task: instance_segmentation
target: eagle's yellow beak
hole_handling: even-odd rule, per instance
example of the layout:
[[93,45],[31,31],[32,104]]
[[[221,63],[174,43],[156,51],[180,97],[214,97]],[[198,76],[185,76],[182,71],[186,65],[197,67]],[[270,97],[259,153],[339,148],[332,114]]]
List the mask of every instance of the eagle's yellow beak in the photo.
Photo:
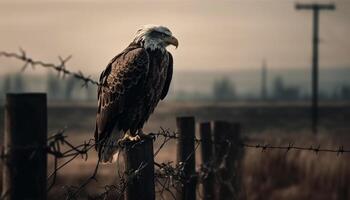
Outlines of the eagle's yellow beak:
[[174,36],[169,36],[171,37],[167,37],[166,41],[168,44],[172,44],[173,45],[177,48],[179,44],[178,43],[177,37],[176,39]]

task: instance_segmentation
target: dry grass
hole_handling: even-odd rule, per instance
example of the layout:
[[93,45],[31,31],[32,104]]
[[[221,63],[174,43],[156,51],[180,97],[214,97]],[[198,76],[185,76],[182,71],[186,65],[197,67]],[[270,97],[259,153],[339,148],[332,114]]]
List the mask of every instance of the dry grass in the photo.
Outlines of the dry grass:
[[[250,149],[245,151],[245,157],[243,163],[244,185],[245,193],[248,199],[256,200],[261,199],[288,199],[292,200],[297,199],[325,199],[329,200],[334,199],[350,199],[350,155],[346,154],[337,156],[335,153],[322,153],[316,154],[312,152],[298,151],[291,151],[287,153],[284,151],[272,151],[262,152],[255,149]],[[313,137],[302,137],[297,137],[298,145],[310,146],[312,144],[320,144],[324,147],[333,147],[341,144],[327,136],[317,138]],[[271,136],[266,136],[267,140],[275,144],[289,145],[286,141],[291,141],[291,137],[282,139],[271,139]],[[347,140],[345,146],[350,146],[349,137],[343,137],[343,142]]]

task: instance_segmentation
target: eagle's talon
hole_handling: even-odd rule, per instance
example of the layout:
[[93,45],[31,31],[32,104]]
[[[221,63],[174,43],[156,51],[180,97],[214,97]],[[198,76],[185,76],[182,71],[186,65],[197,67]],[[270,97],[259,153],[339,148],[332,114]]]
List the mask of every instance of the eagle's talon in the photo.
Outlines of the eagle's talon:
[[142,137],[139,136],[141,135],[137,135],[133,136],[128,132],[126,132],[123,138],[119,139],[117,142],[118,146],[125,146],[123,145],[127,142],[135,142],[140,141]]
[[130,138],[131,141],[136,141],[134,142],[139,141],[141,140],[141,137],[138,135],[135,136]]

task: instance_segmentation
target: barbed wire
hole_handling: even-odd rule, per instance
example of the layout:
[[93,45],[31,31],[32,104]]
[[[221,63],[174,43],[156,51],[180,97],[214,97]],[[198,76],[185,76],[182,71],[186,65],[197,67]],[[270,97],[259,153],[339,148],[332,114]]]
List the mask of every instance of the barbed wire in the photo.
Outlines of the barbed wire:
[[340,155],[344,153],[350,153],[350,150],[345,150],[343,145],[337,147],[336,149],[331,149],[321,148],[321,146],[319,145],[312,145],[309,147],[294,146],[294,144],[293,143],[289,143],[288,146],[278,146],[267,144],[254,144],[256,145],[242,143],[241,145],[244,147],[248,148],[252,148],[261,149],[261,151],[265,151],[269,149],[271,150],[275,149],[280,150],[286,150],[286,152],[290,152],[288,151],[292,150],[311,151],[316,153],[317,154],[320,152],[337,153],[335,154]]
[[[242,147],[260,149],[261,151],[272,150],[285,150],[288,152],[291,150],[309,151],[317,153],[322,152],[335,153],[338,155],[340,155],[344,153],[350,153],[350,149],[344,149],[344,145],[340,145],[335,148],[321,148],[321,144],[313,145],[312,145],[308,147],[299,146],[295,146],[293,142],[289,142],[287,146],[281,146],[269,144],[259,143],[253,144],[245,143],[241,141],[237,141],[234,144]],[[150,133],[150,135],[156,138],[161,137],[172,139],[180,139],[179,134],[179,133],[169,131],[169,130],[161,128],[161,131],[160,131],[156,133]],[[230,142],[228,141],[210,141],[214,144],[224,144]],[[199,143],[203,142],[203,140],[195,137],[193,141]]]
[[[287,153],[293,150],[313,152],[317,155],[321,152],[335,153],[338,156],[344,153],[350,153],[350,150],[345,150],[343,145],[333,149],[321,148],[321,145],[313,145],[309,147],[296,146],[291,142],[286,146],[280,145],[282,146],[267,144],[252,144],[242,141],[230,141],[226,140],[222,141],[211,141],[212,144],[220,146],[225,145],[227,146],[226,150],[220,159],[214,155],[213,159],[208,163],[202,163],[195,173],[187,177],[184,174],[184,166],[187,162],[181,163],[175,163],[171,162],[163,163],[155,163],[155,167],[159,168],[155,171],[156,182],[161,187],[156,191],[163,200],[164,198],[162,193],[167,192],[172,199],[176,199],[176,195],[174,193],[178,185],[194,178],[201,184],[211,176],[216,176],[215,180],[224,185],[230,190],[231,194],[237,194],[236,189],[234,184],[221,175],[222,170],[226,170],[227,159],[230,153],[231,145],[243,149],[257,149],[263,152],[270,150],[283,150]],[[157,139],[163,137],[162,143],[160,144],[160,148],[156,150],[155,156],[157,155],[162,147],[171,140],[187,140],[179,136],[178,132],[172,132],[167,129],[161,128],[160,132],[148,134]],[[193,140],[197,145],[207,141],[194,137]],[[201,197],[200,191],[197,187],[197,195]],[[194,150],[191,154],[195,152],[198,146],[196,146]]]
[[67,75],[80,80],[84,82],[82,86],[87,87],[89,83],[90,84],[98,86],[100,85],[99,82],[93,79],[89,76],[84,75],[82,71],[74,72],[68,70],[66,65],[67,63],[72,57],[71,55],[64,58],[60,57],[62,56],[58,56],[58,60],[59,62],[58,64],[36,60],[32,58],[27,55],[26,51],[21,48],[20,48],[18,53],[2,51],[0,51],[0,57],[13,58],[21,61],[25,63],[22,67],[22,71],[26,70],[29,66],[33,68],[34,70],[35,66],[39,66],[52,69],[58,72],[58,76],[60,76],[64,77]]
[[[184,162],[176,163],[171,162],[157,163],[141,163],[139,168],[127,174],[123,173],[119,174],[119,184],[115,185],[106,185],[102,193],[94,197],[90,196],[89,199],[104,199],[112,194],[122,196],[127,186],[132,179],[140,174],[147,164],[152,164],[156,167],[155,174],[155,181],[157,185],[156,193],[162,198],[165,192],[169,193],[175,200],[175,196],[176,188],[181,184],[189,179],[195,178],[200,183],[207,178],[210,173],[217,173],[222,163],[215,164],[215,162],[207,163],[202,164],[195,174],[186,177],[184,171],[184,167],[190,156],[194,155],[203,140],[198,138],[193,138],[195,144],[195,148]],[[74,145],[68,141],[65,134],[66,130],[62,129],[57,132],[48,138],[46,147],[39,148],[46,150],[47,154],[52,155],[54,159],[53,171],[48,176],[46,181],[50,182],[47,189],[48,193],[55,185],[58,171],[80,156],[84,160],[88,160],[88,152],[97,145],[94,138],[77,145]],[[286,146],[282,146],[266,144],[250,144],[242,142],[222,141],[212,141],[213,144],[228,145],[229,150],[231,145],[241,148],[249,148],[258,149],[264,152],[268,150],[283,150],[286,152],[293,150],[314,152],[318,154],[322,152],[334,153],[339,156],[344,153],[350,153],[350,151],[341,146],[331,149],[323,148],[319,145],[314,145],[309,147],[295,146],[292,142]],[[96,177],[100,160],[97,160],[95,169],[92,175],[88,179],[78,186],[66,186],[64,187],[67,200],[77,199],[82,190],[93,180],[97,181]],[[160,132],[148,134],[155,140],[159,140],[162,136],[163,139],[158,148],[153,155],[156,157],[169,141],[180,139],[179,133],[174,132],[161,128]],[[18,147],[7,147],[10,148],[30,149],[33,150],[34,146],[22,146]],[[1,158],[6,159],[8,155],[5,155],[3,148],[1,154]],[[228,150],[223,156],[222,161],[224,161],[229,152]],[[68,159],[59,165],[58,159]],[[128,148],[134,148],[137,143]]]

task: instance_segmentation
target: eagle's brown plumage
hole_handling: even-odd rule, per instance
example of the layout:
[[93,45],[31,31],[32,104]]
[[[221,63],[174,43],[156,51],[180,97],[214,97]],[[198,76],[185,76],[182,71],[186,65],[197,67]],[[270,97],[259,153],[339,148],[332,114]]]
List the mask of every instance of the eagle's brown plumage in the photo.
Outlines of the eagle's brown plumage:
[[105,162],[111,160],[111,156],[115,153],[115,148],[108,147],[108,145],[115,145],[118,139],[128,130],[134,136],[140,128],[141,129],[152,113],[160,100],[165,98],[169,89],[173,71],[173,61],[172,56],[168,51],[159,49],[147,49],[139,42],[134,41],[121,53],[113,58],[102,73],[100,77],[100,82],[101,86],[98,89],[98,105],[95,134],[96,147],[99,152],[100,159]]

